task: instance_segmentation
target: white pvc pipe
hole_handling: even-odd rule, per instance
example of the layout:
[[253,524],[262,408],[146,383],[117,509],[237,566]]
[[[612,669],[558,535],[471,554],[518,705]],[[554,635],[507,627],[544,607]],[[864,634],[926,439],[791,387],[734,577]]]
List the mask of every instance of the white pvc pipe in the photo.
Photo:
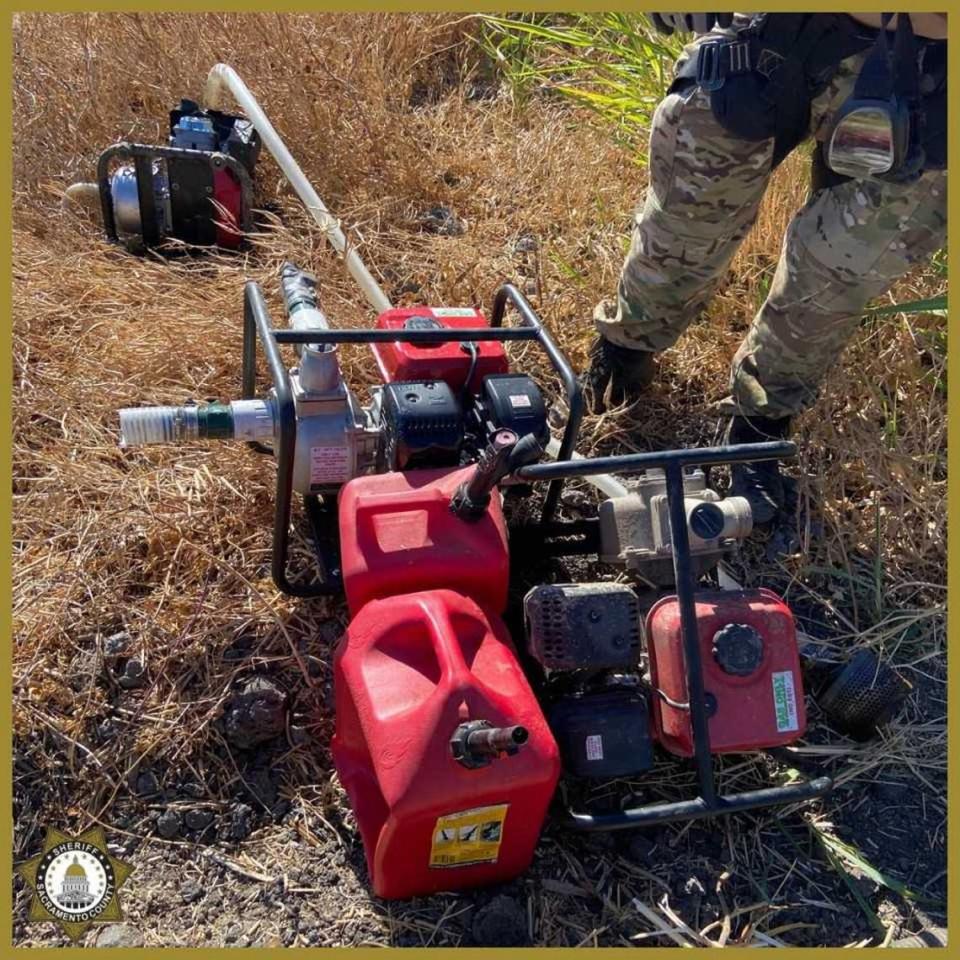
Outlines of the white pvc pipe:
[[264,145],[276,160],[281,170],[316,222],[324,232],[331,246],[344,257],[346,267],[361,288],[371,306],[379,313],[391,308],[391,303],[354,248],[348,246],[347,239],[338,223],[309,182],[246,85],[229,65],[219,63],[212,68],[207,79],[204,94],[204,104],[209,108],[218,108],[224,87],[228,89],[258,132]]
[[[609,498],[627,496],[631,491],[614,477],[608,474],[600,474],[583,477]],[[546,454],[555,460],[559,453],[560,444],[556,438],[551,437],[546,447]],[[574,452],[571,459],[585,459],[581,454]]]

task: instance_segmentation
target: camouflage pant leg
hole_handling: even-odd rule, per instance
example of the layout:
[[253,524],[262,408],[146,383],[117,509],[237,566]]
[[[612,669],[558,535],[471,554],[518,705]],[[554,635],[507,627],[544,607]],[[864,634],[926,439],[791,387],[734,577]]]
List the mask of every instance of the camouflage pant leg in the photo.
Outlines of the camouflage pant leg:
[[754,221],[770,175],[773,141],[749,142],[729,134],[715,119],[708,96],[698,86],[683,92],[670,94],[659,104],[652,122],[649,153],[650,181],[644,205],[635,217],[631,246],[621,273],[616,306],[608,300],[598,305],[594,315],[600,334],[618,345],[657,352],[671,346],[706,304]]
[[870,180],[848,181],[814,194],[790,223],[770,292],[733,361],[731,384],[733,408],[746,414],[778,418],[799,412],[816,399],[820,383],[857,327],[868,301],[882,294],[913,266],[928,259],[946,240],[947,171],[929,171],[913,184],[896,184]]

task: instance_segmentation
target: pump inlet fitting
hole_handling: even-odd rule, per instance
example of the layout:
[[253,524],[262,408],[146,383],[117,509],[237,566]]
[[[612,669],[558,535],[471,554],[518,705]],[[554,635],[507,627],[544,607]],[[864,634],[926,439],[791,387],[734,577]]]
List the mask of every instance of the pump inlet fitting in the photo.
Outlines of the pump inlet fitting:
[[180,406],[165,406],[126,408],[119,410],[121,447],[168,443],[184,443],[200,439],[232,439],[248,441],[274,437],[274,414],[272,402],[262,399],[250,399],[221,403],[187,404]]

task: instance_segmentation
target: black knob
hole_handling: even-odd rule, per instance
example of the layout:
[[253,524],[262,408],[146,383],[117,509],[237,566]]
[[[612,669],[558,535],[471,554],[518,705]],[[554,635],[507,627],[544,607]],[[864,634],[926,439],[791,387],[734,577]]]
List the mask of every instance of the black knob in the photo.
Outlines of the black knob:
[[689,516],[689,525],[693,533],[702,540],[714,539],[720,536],[725,526],[725,518],[722,509],[714,503],[708,501],[700,504],[692,510]]
[[763,658],[763,639],[760,633],[751,625],[731,623],[718,630],[713,638],[712,652],[716,661],[724,672],[737,676],[748,676],[760,666]]

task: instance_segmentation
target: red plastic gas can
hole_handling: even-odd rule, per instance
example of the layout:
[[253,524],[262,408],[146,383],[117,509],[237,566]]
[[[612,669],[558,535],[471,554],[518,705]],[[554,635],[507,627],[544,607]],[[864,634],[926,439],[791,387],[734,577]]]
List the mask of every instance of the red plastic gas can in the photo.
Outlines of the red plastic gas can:
[[500,612],[506,607],[509,571],[506,529],[498,492],[493,493],[485,515],[474,521],[464,521],[450,512],[449,500],[462,481],[474,470],[473,466],[460,469],[415,470],[360,477],[349,481],[341,490],[338,508],[343,582],[351,615],[355,616],[368,601],[400,593],[445,588],[463,593],[493,612]]
[[[556,744],[517,659],[503,622],[461,594],[439,589],[369,602],[352,621],[338,645],[334,659],[336,724],[332,747],[337,773],[348,795],[362,836],[369,873],[377,896],[401,898],[510,880],[528,868],[561,769]],[[517,754],[492,758],[487,765],[468,769],[454,758],[450,742],[459,726],[470,720],[485,720],[494,726],[523,725],[529,737]]]
[[[746,752],[790,743],[802,735],[807,725],[794,619],[788,606],[774,593],[765,589],[746,591],[716,591],[697,593],[696,606],[705,694],[712,713],[709,719],[710,746],[713,753]],[[681,756],[693,755],[693,736],[689,711],[684,706],[688,700],[679,606],[675,595],[660,599],[647,614],[646,631],[651,673],[654,728],[661,743],[668,751]]]
[[[459,342],[434,345],[425,345],[398,342],[394,343],[373,344],[372,349],[384,382],[404,381],[444,380],[456,394],[462,390],[470,369],[471,357]],[[380,314],[376,326],[381,329],[429,328],[434,325],[455,329],[472,329],[490,326],[482,313],[472,308],[430,307],[419,306],[410,308],[395,308]],[[490,374],[503,374],[509,371],[508,360],[502,343],[494,341],[478,341],[477,346],[477,363],[470,385],[473,392],[478,392],[484,377]]]

